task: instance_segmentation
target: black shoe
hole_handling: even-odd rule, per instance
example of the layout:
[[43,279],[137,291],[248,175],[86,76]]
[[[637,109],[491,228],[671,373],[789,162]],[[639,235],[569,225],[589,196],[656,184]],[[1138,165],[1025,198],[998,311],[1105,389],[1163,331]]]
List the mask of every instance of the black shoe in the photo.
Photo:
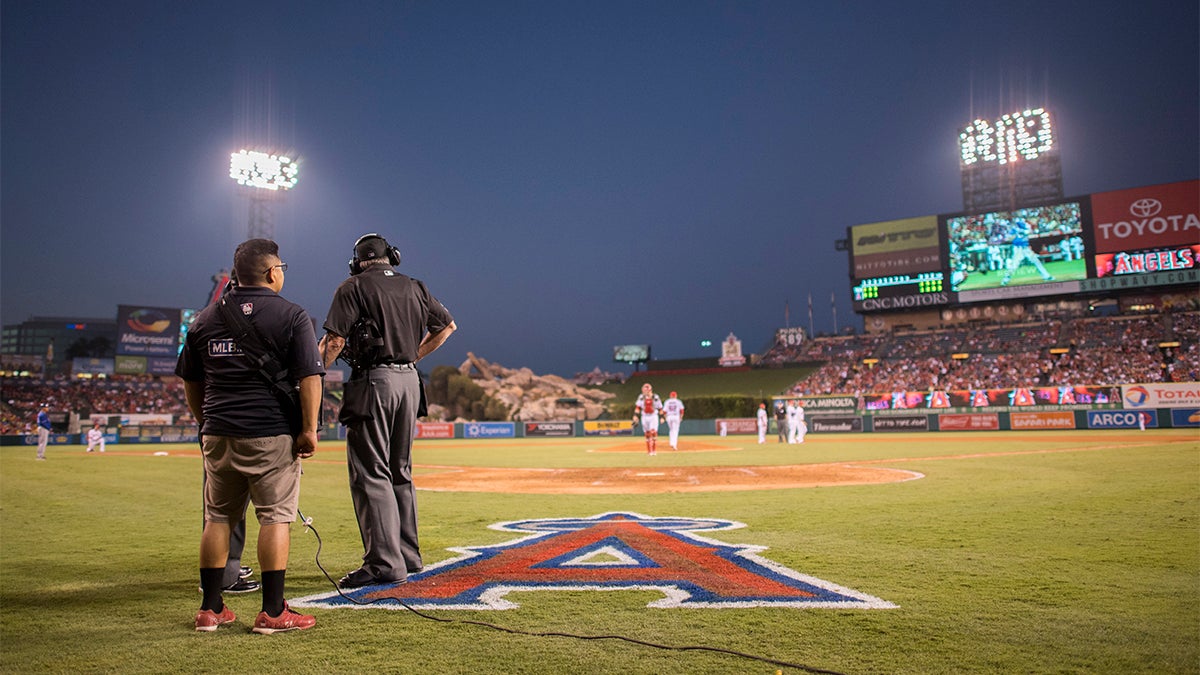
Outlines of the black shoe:
[[423,566],[419,566],[415,567],[407,567],[407,574],[415,574],[419,573],[423,570]]
[[344,589],[348,589],[374,585],[404,583],[405,580],[401,580],[385,579],[376,577],[365,570],[361,568],[345,575],[338,583],[338,587]]
[[244,579],[252,575],[253,571],[252,567],[246,566],[240,566],[239,575],[239,579]]
[[259,590],[261,586],[260,582],[252,579],[243,578],[229,586],[223,587],[222,592],[227,593],[237,594],[254,592]]

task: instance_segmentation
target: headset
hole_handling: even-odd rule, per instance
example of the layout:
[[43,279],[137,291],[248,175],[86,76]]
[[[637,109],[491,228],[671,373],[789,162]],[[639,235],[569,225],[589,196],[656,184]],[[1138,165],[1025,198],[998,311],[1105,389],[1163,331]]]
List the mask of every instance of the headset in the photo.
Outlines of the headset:
[[393,266],[399,265],[401,261],[401,252],[378,233],[369,233],[360,237],[354,244],[354,257],[348,262],[350,275],[356,275],[363,271],[361,263],[377,258],[380,254],[374,246],[364,246],[365,242],[377,239],[383,243],[384,251],[389,263]]

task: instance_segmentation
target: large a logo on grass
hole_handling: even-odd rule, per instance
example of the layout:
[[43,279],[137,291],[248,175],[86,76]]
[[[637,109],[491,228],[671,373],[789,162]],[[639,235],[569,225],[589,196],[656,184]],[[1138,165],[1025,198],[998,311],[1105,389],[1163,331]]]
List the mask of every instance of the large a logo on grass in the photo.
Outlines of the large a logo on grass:
[[[738,608],[768,606],[807,608],[895,608],[892,603],[800,573],[757,555],[767,547],[729,544],[704,537],[698,533],[742,528],[744,524],[721,519],[653,517],[627,512],[611,512],[588,518],[537,519],[494,524],[491,529],[526,534],[516,539],[492,546],[454,548],[460,557],[427,567],[422,573],[411,575],[407,584],[370,586],[346,593],[359,602],[382,601],[371,606],[392,609],[402,608],[396,599],[413,608],[481,610],[518,608],[511,595],[520,591],[655,590],[663,594],[648,607]],[[345,607],[354,605],[335,592],[296,599],[291,604],[306,607]]]

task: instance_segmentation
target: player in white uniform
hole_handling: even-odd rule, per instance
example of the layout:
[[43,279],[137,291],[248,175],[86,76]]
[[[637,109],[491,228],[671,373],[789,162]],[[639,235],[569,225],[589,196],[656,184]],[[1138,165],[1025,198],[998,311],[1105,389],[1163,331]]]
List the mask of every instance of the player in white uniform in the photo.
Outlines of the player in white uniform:
[[769,423],[765,403],[761,403],[757,414],[758,444],[765,444],[765,438]]
[[800,425],[799,414],[799,406],[797,401],[793,400],[789,400],[786,405],[786,411],[788,434],[788,438],[787,443],[794,444],[798,443],[799,423]]
[[796,404],[797,412],[796,416],[797,438],[797,443],[804,443],[804,439],[808,429],[806,421],[804,408],[802,401],[797,401]]
[[661,398],[652,392],[652,386],[646,382],[642,387],[642,392],[635,401],[634,422],[641,422],[643,429],[648,455],[655,455],[658,431],[662,413],[663,405]]
[[677,392],[673,391],[669,393],[669,397],[663,404],[663,409],[669,432],[669,444],[672,450],[678,450],[678,441],[679,431],[685,408],[684,404],[678,397]]
[[96,421],[92,429],[88,431],[86,436],[88,441],[87,452],[94,452],[93,447],[99,446],[99,452],[105,453],[105,444],[104,433],[100,426],[100,422]]

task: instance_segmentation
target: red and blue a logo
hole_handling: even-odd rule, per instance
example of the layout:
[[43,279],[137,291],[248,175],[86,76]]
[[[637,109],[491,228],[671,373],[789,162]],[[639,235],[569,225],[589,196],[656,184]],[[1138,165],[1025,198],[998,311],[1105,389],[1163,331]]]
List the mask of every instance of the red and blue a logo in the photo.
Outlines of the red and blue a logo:
[[[699,533],[742,528],[742,522],[703,518],[653,517],[627,512],[610,512],[587,518],[534,519],[494,524],[490,528],[524,535],[499,545],[453,548],[461,556],[429,566],[423,572],[409,576],[407,583],[370,586],[345,592],[359,603],[384,600],[373,606],[390,609],[403,608],[391,598],[417,609],[495,610],[519,607],[509,596],[522,591],[655,590],[663,595],[647,607],[738,608],[769,606],[807,608],[895,608],[892,603],[800,573],[757,555],[767,547],[752,545],[734,545],[707,538]],[[350,607],[355,605],[335,592],[295,599],[291,604],[298,607]]]

